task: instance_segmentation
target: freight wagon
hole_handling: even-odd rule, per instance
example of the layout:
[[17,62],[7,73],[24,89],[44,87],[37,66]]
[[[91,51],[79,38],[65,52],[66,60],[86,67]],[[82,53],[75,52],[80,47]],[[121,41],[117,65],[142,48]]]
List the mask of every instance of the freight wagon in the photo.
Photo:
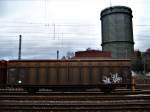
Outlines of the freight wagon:
[[2,85],[6,84],[7,78],[7,62],[3,60],[1,60],[0,63],[0,85]]
[[10,60],[6,62],[1,63],[1,72],[0,76],[1,80],[1,85],[6,85],[7,88],[8,86],[15,87],[22,87],[27,90],[31,92],[35,92],[36,91],[40,88],[48,88],[54,91],[57,90],[67,91],[67,90],[71,91],[76,90],[85,90],[91,88],[98,88],[106,90],[111,89],[113,89],[108,87],[108,85],[110,85],[114,87],[119,86],[124,86],[126,87],[131,81],[131,74],[130,70],[131,66],[130,60],[114,60],[111,59],[107,60]]

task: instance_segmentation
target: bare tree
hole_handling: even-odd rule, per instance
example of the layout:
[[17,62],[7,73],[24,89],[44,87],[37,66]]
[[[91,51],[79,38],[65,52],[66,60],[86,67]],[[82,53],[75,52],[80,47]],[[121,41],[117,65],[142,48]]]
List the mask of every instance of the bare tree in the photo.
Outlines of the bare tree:
[[69,59],[70,59],[74,57],[74,52],[72,52],[68,51],[66,56],[68,60]]

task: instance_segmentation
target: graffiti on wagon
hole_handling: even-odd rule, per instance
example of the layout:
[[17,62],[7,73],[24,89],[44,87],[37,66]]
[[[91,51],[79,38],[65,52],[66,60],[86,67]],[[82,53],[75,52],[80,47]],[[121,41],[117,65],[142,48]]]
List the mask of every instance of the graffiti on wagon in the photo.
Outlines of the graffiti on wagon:
[[113,75],[111,72],[109,76],[103,76],[103,78],[102,82],[105,84],[119,83],[122,82],[122,77],[120,77],[118,73],[114,73]]

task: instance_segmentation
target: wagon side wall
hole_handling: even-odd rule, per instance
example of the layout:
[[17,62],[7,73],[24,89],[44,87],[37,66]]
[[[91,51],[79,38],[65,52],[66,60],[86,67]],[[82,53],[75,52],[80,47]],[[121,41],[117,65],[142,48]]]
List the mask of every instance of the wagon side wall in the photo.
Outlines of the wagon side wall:
[[7,76],[7,62],[2,60],[1,62],[0,60],[0,83],[1,85],[5,85],[6,84]]
[[54,60],[50,61],[10,61],[8,64],[8,84],[18,84],[20,80],[22,84],[37,85],[74,85],[81,84],[79,85],[88,84],[101,84],[102,82],[103,76],[107,76],[114,73],[118,73],[123,79],[122,83],[129,83],[131,74],[130,73],[130,61],[124,60],[70,60],[66,61],[58,60]]

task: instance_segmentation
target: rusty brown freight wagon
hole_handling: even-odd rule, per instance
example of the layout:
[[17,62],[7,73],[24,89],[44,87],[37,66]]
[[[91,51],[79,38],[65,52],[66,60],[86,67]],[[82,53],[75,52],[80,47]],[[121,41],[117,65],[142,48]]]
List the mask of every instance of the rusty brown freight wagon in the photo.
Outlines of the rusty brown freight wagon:
[[109,59],[111,60],[12,60],[8,61],[7,70],[7,85],[19,85],[23,87],[29,87],[35,90],[39,88],[50,88],[54,90],[57,89],[63,89],[64,91],[68,89],[94,88],[97,84],[100,88],[103,83],[103,82],[110,77],[113,77],[110,75],[115,74],[119,77],[121,77],[121,81],[116,83],[119,84],[129,84],[131,81],[131,76],[130,69],[131,67],[130,60],[113,60]]
[[7,78],[7,62],[3,60],[0,60],[0,86],[4,86],[6,84]]

